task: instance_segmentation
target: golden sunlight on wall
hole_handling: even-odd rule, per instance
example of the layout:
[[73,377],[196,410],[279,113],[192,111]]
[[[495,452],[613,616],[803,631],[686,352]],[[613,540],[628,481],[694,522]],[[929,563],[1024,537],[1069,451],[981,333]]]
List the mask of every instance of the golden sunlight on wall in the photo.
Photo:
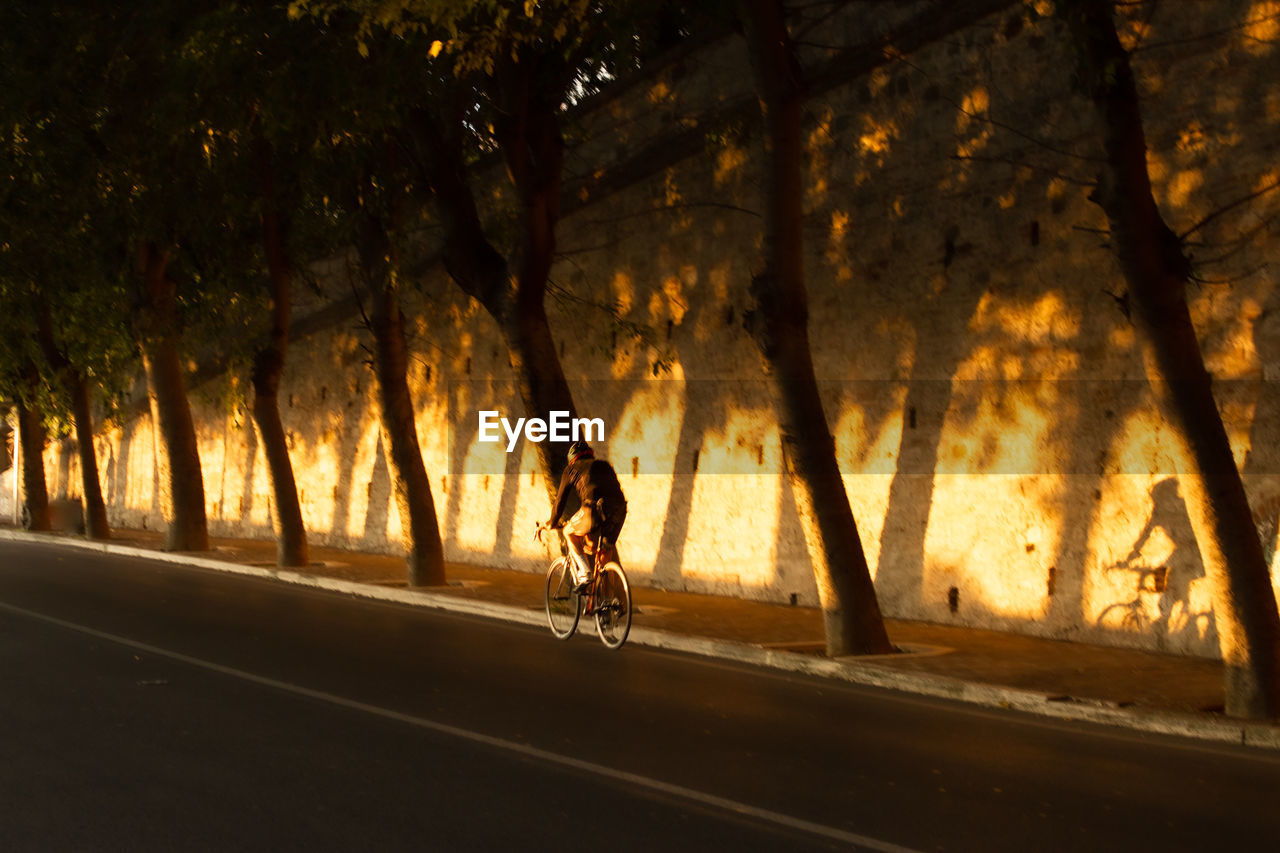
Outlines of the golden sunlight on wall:
[[1064,381],[1076,372],[1080,355],[1068,345],[1079,329],[1072,312],[1054,293],[1033,299],[1001,298],[990,292],[981,299],[968,326],[976,341],[969,356],[957,366],[938,448],[931,508],[926,536],[922,599],[935,605],[945,602],[989,613],[1001,620],[1043,618],[1048,604],[1050,566],[1059,545],[1056,505],[1063,486],[1061,473],[1071,464],[1060,446],[1059,433],[1079,405],[1073,384]]
[[50,496],[57,494],[59,484],[69,484],[70,480],[66,471],[68,456],[61,442],[50,446],[50,451],[46,453],[45,469],[46,487]]
[[524,443],[518,466],[518,487],[508,547],[512,558],[526,562],[513,562],[513,566],[522,567],[533,566],[535,571],[541,570],[551,555],[551,539],[537,545],[534,539],[535,526],[548,520],[549,510],[547,490],[536,449],[530,443]]
[[1280,39],[1280,3],[1273,0],[1253,3],[1246,17],[1246,25],[1241,33],[1241,39],[1246,50],[1255,54],[1260,54],[1274,50]]
[[690,510],[690,524],[682,558],[682,575],[709,584],[712,588],[767,587],[774,578],[773,559],[760,560],[762,548],[776,552],[781,500],[776,488],[777,475],[753,473],[761,470],[777,472],[780,468],[780,447],[777,427],[769,410],[731,406],[724,416],[722,428],[708,430],[699,449],[698,466]]
[[751,588],[762,589],[771,585],[776,571],[774,565],[781,499],[778,489],[779,475],[726,474],[701,476],[695,480],[687,539],[681,555],[681,573],[684,578],[697,584],[697,588],[720,594],[738,595]]
[[[1053,492],[1053,483],[1046,478],[1005,475],[955,474],[937,476],[926,543],[927,558],[922,596],[926,602],[947,603],[954,587],[960,607],[977,609],[1001,619],[1039,619],[1045,614],[1047,596],[1045,556],[1054,553],[1058,533],[1046,519],[1042,507],[1046,495]],[[1002,529],[1005,535],[992,535]]]
[[671,491],[681,427],[686,412],[687,384],[679,381],[657,380],[643,383],[626,404],[609,437],[608,452],[627,497],[629,508],[626,538],[628,564],[651,567],[658,561],[664,520],[651,508],[667,505]]
[[[126,429],[129,438],[126,456],[128,474],[126,478],[124,504],[128,509],[144,514],[152,512],[158,500],[155,489],[156,469],[158,465],[155,436],[149,416],[135,419]],[[159,526],[160,518],[152,518],[152,523]]]
[[[247,497],[244,515],[248,516],[248,521],[257,528],[264,530],[272,528],[274,514],[272,508],[273,495],[270,482],[265,450],[260,441],[256,441],[250,469],[254,474],[247,484],[250,492]],[[309,524],[304,514],[304,524]],[[254,426],[246,427],[257,430]],[[228,517],[229,522],[235,518]],[[317,524],[316,529],[322,528]]]
[[455,545],[464,550],[490,554],[495,550],[497,529],[492,522],[491,509],[495,497],[503,488],[502,475],[479,474],[465,474],[453,478],[452,488],[460,491],[459,502],[460,510],[457,520],[450,530],[451,537]]

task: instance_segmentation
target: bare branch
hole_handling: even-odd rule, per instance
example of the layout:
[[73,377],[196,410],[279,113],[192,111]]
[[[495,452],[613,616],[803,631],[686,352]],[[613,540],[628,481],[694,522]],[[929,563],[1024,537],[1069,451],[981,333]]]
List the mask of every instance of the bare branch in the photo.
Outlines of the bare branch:
[[[1173,39],[1136,46],[1131,50],[1132,54],[1156,50],[1164,48],[1181,46],[1214,39],[1238,33],[1248,28],[1280,19],[1280,13],[1275,13],[1256,18],[1243,21],[1231,26],[1179,39]],[[1260,39],[1253,36],[1245,35],[1248,40],[1261,44],[1275,44],[1275,41]]]
[[[1105,163],[1105,158],[1079,154],[1064,150],[1044,140],[1013,126],[996,120],[987,115],[978,114],[965,109],[961,104],[939,93],[939,99],[952,107],[958,112],[975,121],[985,123],[1010,133],[1052,153],[1074,160],[1090,163]],[[902,53],[896,52],[893,59],[924,76],[926,80],[933,81],[931,75],[921,67],[911,61]]]
[[1240,235],[1229,244],[1232,248],[1212,258],[1195,261],[1198,266],[1207,266],[1224,262],[1242,252],[1255,236],[1264,231],[1268,230],[1277,217],[1271,217]]
[[[356,284],[351,262],[349,260],[346,266],[347,278],[354,300],[361,316],[361,321],[360,325],[367,330],[372,331],[372,324],[364,306],[362,294]],[[372,352],[365,347],[366,351]]]
[[607,315],[614,327],[622,330],[638,342],[646,346],[657,346],[657,332],[650,327],[626,319],[621,313],[617,302],[607,303],[596,302],[579,295],[568,288],[548,280],[548,293],[559,302],[565,302],[596,309]]
[[720,209],[741,213],[758,218],[762,215],[756,211],[735,205],[726,203],[706,201],[700,202],[679,203],[666,205],[659,205],[614,217],[600,218],[589,220],[594,225],[601,225],[615,223],[634,218],[667,211],[707,208]]
[[1209,279],[1194,275],[1189,276],[1190,280],[1198,284],[1219,285],[1234,284],[1256,275],[1266,269],[1266,265],[1262,264],[1249,270],[1241,275],[1223,279]]
[[556,259],[567,259],[577,255],[586,254],[601,251],[612,248],[618,245],[619,240],[610,240],[602,243],[570,249],[558,248],[555,254]]
[[999,163],[1043,173],[1062,180],[1073,185],[1083,187],[1093,187],[1097,184],[1095,180],[1086,180],[1066,175],[1051,168],[1003,157],[968,155],[951,155],[951,160],[995,163]]
[[1248,203],[1280,187],[1280,179],[1276,179],[1271,183],[1220,208],[1202,219],[1185,231],[1178,235],[1179,241],[1184,240],[1191,234],[1203,228],[1217,218],[1236,208]]

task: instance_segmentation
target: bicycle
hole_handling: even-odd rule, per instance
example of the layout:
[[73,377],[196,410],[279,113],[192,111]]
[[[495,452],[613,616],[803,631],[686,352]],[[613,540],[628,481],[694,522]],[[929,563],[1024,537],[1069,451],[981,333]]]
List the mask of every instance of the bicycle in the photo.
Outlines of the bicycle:
[[[625,643],[630,629],[633,609],[628,580],[619,562],[605,558],[612,549],[602,533],[596,533],[589,577],[585,590],[576,591],[570,561],[576,558],[563,533],[560,538],[561,556],[552,562],[546,575],[545,604],[549,627],[557,639],[566,640],[573,636],[583,615],[593,616],[600,640],[607,648],[618,649]],[[552,529],[538,523],[535,532],[535,540],[541,542],[544,531]]]

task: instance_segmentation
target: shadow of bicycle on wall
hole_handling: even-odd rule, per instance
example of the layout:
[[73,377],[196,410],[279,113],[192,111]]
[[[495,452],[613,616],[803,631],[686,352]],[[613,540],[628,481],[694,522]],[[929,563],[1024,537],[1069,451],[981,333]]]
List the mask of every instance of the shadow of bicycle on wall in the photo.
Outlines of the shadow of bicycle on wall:
[[[1153,637],[1157,651],[1185,650],[1204,644],[1217,647],[1216,624],[1211,607],[1194,610],[1192,591],[1195,582],[1206,577],[1204,565],[1194,539],[1185,503],[1180,493],[1176,478],[1169,477],[1153,486],[1151,512],[1125,559],[1104,569],[1105,574],[1128,573],[1134,578],[1124,585],[1132,590],[1133,597],[1110,604],[1097,616],[1096,625],[1101,628]],[[1159,543],[1161,539],[1173,549],[1155,566],[1143,554]]]

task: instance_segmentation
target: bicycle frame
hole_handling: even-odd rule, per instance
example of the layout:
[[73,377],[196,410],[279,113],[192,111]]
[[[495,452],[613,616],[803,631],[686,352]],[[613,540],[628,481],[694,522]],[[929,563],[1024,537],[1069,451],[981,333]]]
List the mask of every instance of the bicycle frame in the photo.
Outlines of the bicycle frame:
[[[547,576],[546,601],[548,620],[553,634],[559,639],[567,639],[575,633],[580,615],[594,616],[601,641],[610,649],[619,648],[625,641],[630,629],[632,606],[628,582],[620,564],[616,560],[616,551],[599,528],[589,540],[592,551],[590,558],[576,549],[563,530],[556,529],[560,536],[561,557],[553,562]],[[571,577],[570,562],[577,562],[579,567],[588,569],[587,583],[583,591],[570,593]],[[539,526],[535,535],[539,541],[546,528]],[[562,604],[574,601],[566,611]]]

